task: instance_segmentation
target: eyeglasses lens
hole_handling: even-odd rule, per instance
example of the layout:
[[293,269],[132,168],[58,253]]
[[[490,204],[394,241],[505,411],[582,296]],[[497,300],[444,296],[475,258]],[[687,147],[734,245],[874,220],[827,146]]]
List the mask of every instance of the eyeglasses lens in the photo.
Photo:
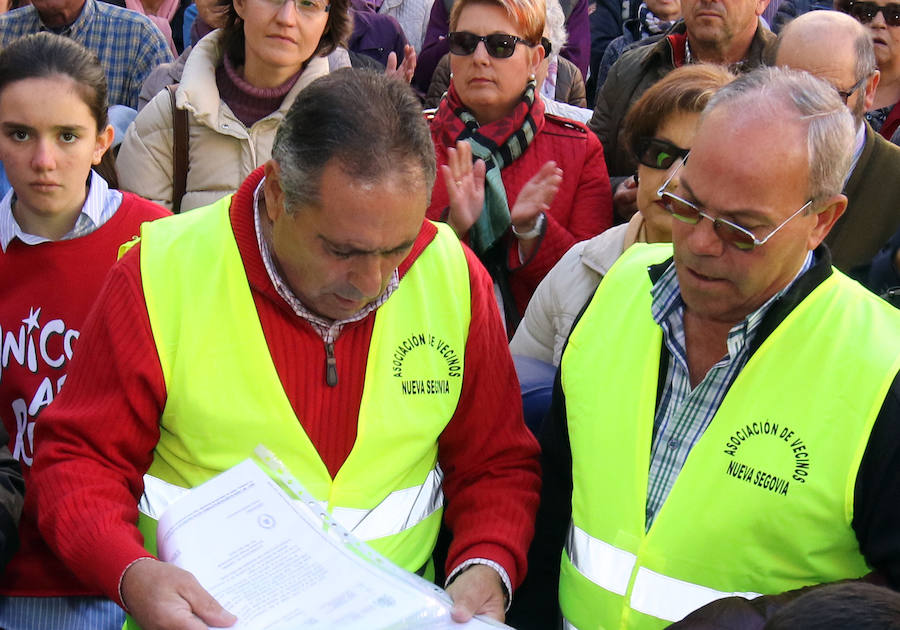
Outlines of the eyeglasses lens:
[[654,138],[646,138],[639,140],[635,149],[635,153],[639,162],[647,167],[660,170],[668,170],[678,158],[683,158],[687,155],[688,151],[666,141]]
[[455,55],[464,56],[473,54],[481,41],[485,42],[486,51],[492,58],[508,58],[514,53],[517,42],[521,41],[516,37],[508,34],[497,33],[484,36],[479,36],[469,32],[453,32],[448,35],[450,52]]
[[[692,225],[698,224],[702,216],[699,209],[693,205],[668,193],[663,193],[661,201],[665,209],[677,220]],[[714,230],[722,240],[729,243],[742,250],[754,249],[755,243],[750,235],[720,219],[712,219]]]

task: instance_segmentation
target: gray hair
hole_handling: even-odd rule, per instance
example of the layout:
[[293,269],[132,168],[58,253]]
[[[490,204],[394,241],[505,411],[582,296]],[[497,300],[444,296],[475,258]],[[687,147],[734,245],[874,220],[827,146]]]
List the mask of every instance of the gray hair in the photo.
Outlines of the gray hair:
[[422,113],[421,105],[409,85],[398,79],[386,77],[382,74],[345,68],[331,73],[316,80],[299,93],[278,130],[271,155],[279,166],[281,186],[286,202],[286,212],[293,213],[301,206],[318,206],[320,202],[320,185],[323,169],[332,160],[337,160],[347,176],[366,182],[374,182],[396,174],[423,178],[429,199],[435,179],[436,169],[435,153],[428,125]]
[[742,108],[751,108],[773,118],[785,117],[785,112],[792,110],[797,114],[796,121],[807,124],[808,184],[808,195],[815,205],[841,192],[851,163],[855,137],[855,128],[852,115],[832,86],[808,73],[786,68],[762,67],[741,76],[718,91],[710,100],[702,116],[706,116],[718,107],[735,105]]
[[547,16],[544,31],[544,36],[550,41],[552,46],[551,57],[557,57],[566,44],[568,35],[565,26],[565,16],[559,0],[547,0]]
[[870,76],[876,71],[877,65],[875,56],[873,39],[868,30],[861,26],[855,41],[856,62],[855,75],[857,81]]

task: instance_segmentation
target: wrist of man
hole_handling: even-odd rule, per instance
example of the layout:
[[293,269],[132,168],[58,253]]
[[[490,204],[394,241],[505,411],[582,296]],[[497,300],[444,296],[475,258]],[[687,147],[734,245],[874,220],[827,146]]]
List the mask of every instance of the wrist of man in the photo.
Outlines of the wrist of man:
[[137,563],[147,560],[157,560],[152,556],[144,556],[136,559],[127,565],[120,575],[117,589],[119,602],[123,609],[128,613],[128,608],[124,598],[123,589],[123,584],[126,573]]
[[505,598],[505,611],[508,611],[511,604],[511,584],[509,576],[505,569],[498,563],[488,559],[482,558],[471,558],[458,565],[448,576],[445,582],[444,588],[446,589],[456,578],[466,570],[476,565],[484,565],[489,567],[495,571],[498,575]]

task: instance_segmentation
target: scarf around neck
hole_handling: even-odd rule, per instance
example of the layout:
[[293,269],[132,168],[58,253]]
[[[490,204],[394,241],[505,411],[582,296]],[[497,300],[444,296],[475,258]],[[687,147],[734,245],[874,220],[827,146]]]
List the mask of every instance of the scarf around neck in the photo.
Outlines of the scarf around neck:
[[486,164],[484,209],[468,232],[469,244],[478,255],[482,255],[502,237],[511,224],[508,201],[500,171],[522,155],[543,127],[544,119],[544,106],[541,98],[535,98],[535,80],[530,80],[527,85],[520,101],[507,116],[485,125],[479,125],[474,116],[461,101],[451,80],[447,94],[438,107],[435,117],[440,126],[442,139],[446,147],[454,147],[458,141],[467,141],[472,148],[473,158],[482,158]]
[[141,0],[125,0],[126,8],[137,12],[149,18],[157,27],[162,33],[170,47],[174,55],[178,57],[178,52],[174,43],[170,23],[179,8],[180,4],[180,0],[164,0],[155,13],[150,13],[145,9]]

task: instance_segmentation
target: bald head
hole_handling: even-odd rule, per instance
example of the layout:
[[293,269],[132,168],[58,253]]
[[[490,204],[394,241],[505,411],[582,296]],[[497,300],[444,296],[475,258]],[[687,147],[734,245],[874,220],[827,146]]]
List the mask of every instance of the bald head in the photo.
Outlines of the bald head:
[[873,44],[869,32],[857,21],[848,15],[837,11],[813,11],[802,15],[790,22],[782,31],[777,40],[775,58],[776,65],[806,71],[828,82],[840,92],[854,92],[847,99],[847,103],[859,125],[865,112],[871,105],[869,95],[873,98],[877,79]]

